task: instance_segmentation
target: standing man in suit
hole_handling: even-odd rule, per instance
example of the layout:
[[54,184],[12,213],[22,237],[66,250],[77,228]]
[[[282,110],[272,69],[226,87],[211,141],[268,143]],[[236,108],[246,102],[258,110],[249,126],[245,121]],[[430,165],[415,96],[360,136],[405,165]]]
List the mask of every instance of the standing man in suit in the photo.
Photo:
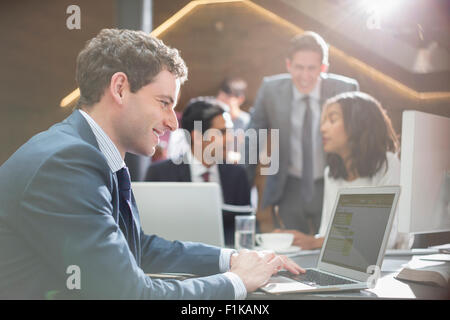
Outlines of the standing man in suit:
[[[318,231],[323,197],[323,174],[325,162],[320,130],[320,115],[323,102],[327,99],[342,92],[359,90],[356,80],[328,73],[328,47],[321,36],[313,32],[306,32],[295,37],[291,40],[285,63],[288,73],[265,77],[258,92],[254,106],[249,127],[257,130],[262,129],[279,129],[279,141],[271,141],[279,144],[279,169],[277,173],[267,177],[262,200],[262,208],[273,206],[275,219],[280,227],[297,229],[308,234],[314,234]],[[256,165],[247,163],[247,171],[250,183],[254,181]],[[257,145],[247,145],[247,153],[258,154]]]
[[[187,69],[177,50],[168,47],[159,40],[141,32],[127,30],[105,29],[88,42],[77,58],[76,79],[81,92],[78,108],[64,121],[33,137],[13,154],[0,168],[0,298],[42,299],[55,297],[95,299],[240,299],[263,284],[280,268],[285,267],[297,274],[303,270],[286,257],[247,251],[237,253],[229,250],[195,243],[171,242],[153,235],[145,235],[140,227],[139,216],[130,185],[130,177],[123,161],[126,151],[148,156],[152,154],[160,136],[167,130],[174,130],[178,127],[174,111],[180,86],[187,77]],[[199,274],[203,277],[182,281],[164,281],[150,278],[146,273],[183,272]]]

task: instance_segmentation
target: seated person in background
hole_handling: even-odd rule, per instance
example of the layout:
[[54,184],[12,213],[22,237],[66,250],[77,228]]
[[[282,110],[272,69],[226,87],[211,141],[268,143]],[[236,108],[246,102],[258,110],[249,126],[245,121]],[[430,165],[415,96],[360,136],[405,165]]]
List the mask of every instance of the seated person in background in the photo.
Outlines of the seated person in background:
[[[241,129],[245,131],[250,120],[250,114],[240,109],[246,98],[247,82],[241,78],[237,77],[231,77],[229,78],[225,78],[221,84],[216,97],[210,96],[202,98],[205,99],[217,99],[216,104],[220,104],[230,115],[234,130]],[[167,158],[176,158],[185,153],[190,147],[185,139],[183,129],[178,129],[170,133],[170,137],[168,144]],[[244,140],[243,136],[235,135],[234,142],[234,146],[233,150],[229,150],[228,157],[229,162],[237,163],[239,160],[244,147]]]
[[237,134],[236,130],[241,129],[245,131],[250,121],[250,114],[240,109],[246,98],[247,83],[244,79],[237,77],[232,77],[224,79],[216,96],[216,99],[224,103],[228,106],[235,133],[234,142],[234,149],[228,154],[229,160],[234,160],[234,163],[238,163],[241,158],[245,148],[244,141],[244,134]]
[[[181,120],[181,124],[191,149],[178,159],[172,159],[151,165],[147,174],[146,181],[189,182],[217,182],[221,188],[222,200],[225,204],[235,205],[250,205],[250,187],[243,167],[235,164],[226,164],[227,146],[232,142],[233,136],[226,132],[227,127],[232,128],[230,117],[223,107],[222,103],[211,97],[200,97],[190,101],[184,111]],[[226,245],[234,245],[234,215],[224,212],[223,219],[225,241]],[[214,137],[214,131],[220,135]]]
[[[226,129],[232,127],[229,115],[215,98],[200,97],[190,101],[184,111],[181,120],[181,126],[190,136],[188,140],[191,150],[183,155],[183,159],[172,159],[150,165],[145,181],[191,182],[216,182],[221,186],[223,202],[232,205],[250,205],[250,188],[243,167],[233,164],[226,164],[227,145],[233,137],[226,133]],[[210,140],[205,136],[205,132],[210,129],[219,130],[222,134],[222,139],[212,136]],[[197,128],[194,122],[201,122],[201,127]],[[215,152],[222,152],[223,158]]]
[[226,78],[222,83],[218,93],[216,97],[219,101],[226,103],[230,108],[229,112],[233,123],[234,129],[241,129],[245,130],[250,122],[250,114],[240,109],[246,98],[245,94],[246,94],[247,85],[246,81],[241,78],[236,77],[232,78]]
[[[324,150],[327,154],[327,166],[324,171],[324,193],[323,206],[319,233],[314,236],[305,234],[295,230],[283,230],[283,232],[291,232],[295,235],[294,244],[305,249],[321,248],[330,220],[338,189],[342,187],[369,186],[400,185],[400,162],[397,156],[399,144],[396,134],[392,126],[391,121],[379,102],[367,94],[358,92],[349,92],[340,94],[328,100],[324,106],[321,119],[321,129]],[[407,244],[407,240],[405,235],[397,233],[398,218],[396,215],[387,248],[404,248]]]

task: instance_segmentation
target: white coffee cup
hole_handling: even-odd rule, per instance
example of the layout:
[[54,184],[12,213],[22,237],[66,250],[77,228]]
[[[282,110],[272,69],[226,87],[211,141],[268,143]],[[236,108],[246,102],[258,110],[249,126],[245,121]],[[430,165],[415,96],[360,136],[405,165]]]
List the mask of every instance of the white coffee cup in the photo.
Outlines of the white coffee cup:
[[257,244],[264,249],[278,250],[285,249],[289,248],[292,244],[294,237],[294,235],[290,233],[265,233],[261,234],[257,234],[255,238]]

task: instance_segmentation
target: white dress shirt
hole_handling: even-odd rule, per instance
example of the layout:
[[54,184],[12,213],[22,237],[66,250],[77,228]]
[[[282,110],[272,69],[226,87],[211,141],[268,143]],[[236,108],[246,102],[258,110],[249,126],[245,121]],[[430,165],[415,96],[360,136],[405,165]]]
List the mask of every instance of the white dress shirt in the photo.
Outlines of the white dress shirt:
[[[304,117],[306,107],[306,103],[302,100],[306,95],[299,92],[293,83],[292,89],[293,93],[292,109],[291,118],[290,157],[289,174],[296,177],[301,178],[303,173],[302,133]],[[322,144],[322,138],[320,130],[320,126],[321,108],[320,101],[321,79],[319,78],[313,90],[308,94],[310,98],[310,104],[312,120],[312,126],[313,134],[312,134],[314,173],[313,175],[314,179],[322,178],[325,165],[325,157]]]
[[193,152],[189,152],[186,154],[190,169],[191,181],[194,182],[204,182],[202,175],[207,172],[209,172],[209,182],[214,182],[218,184],[220,188],[221,192],[220,191],[221,202],[223,202],[223,198],[222,193],[223,191],[221,185],[220,176],[217,163],[208,168],[203,165],[192,153]]
[[204,182],[202,175],[208,171],[209,173],[209,182],[215,182],[219,184],[220,186],[220,177],[217,164],[215,164],[208,168],[203,165],[192,153],[193,152],[188,152],[186,156],[189,164],[191,177],[191,181],[194,182]]
[[[87,113],[82,110],[79,110],[88,123],[91,128],[99,146],[100,150],[104,155],[111,170],[114,173],[124,167],[125,163],[121,156],[119,151],[107,134],[104,131]],[[231,255],[237,250],[229,249],[221,249],[219,261],[219,271],[229,278],[233,285],[235,293],[235,300],[245,299],[247,294],[244,283],[242,281],[237,275],[231,272],[227,272],[230,268],[230,261]]]

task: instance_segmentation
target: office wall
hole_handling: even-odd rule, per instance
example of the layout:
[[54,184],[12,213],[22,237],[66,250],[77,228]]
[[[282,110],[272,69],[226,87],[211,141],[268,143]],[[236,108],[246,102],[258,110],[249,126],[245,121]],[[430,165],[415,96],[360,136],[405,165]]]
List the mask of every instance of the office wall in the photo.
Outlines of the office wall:
[[[4,162],[18,147],[36,133],[46,129],[56,122],[65,118],[71,110],[59,108],[61,98],[76,88],[75,75],[75,64],[77,55],[87,40],[93,37],[100,30],[105,27],[111,27],[115,25],[115,2],[108,0],[60,0],[56,1],[48,0],[22,0],[18,1],[0,1],[0,19],[2,26],[0,30],[0,71],[0,165]],[[67,7],[73,4],[78,5],[81,10],[81,30],[69,30],[66,25],[66,19],[71,15],[66,13]]]

